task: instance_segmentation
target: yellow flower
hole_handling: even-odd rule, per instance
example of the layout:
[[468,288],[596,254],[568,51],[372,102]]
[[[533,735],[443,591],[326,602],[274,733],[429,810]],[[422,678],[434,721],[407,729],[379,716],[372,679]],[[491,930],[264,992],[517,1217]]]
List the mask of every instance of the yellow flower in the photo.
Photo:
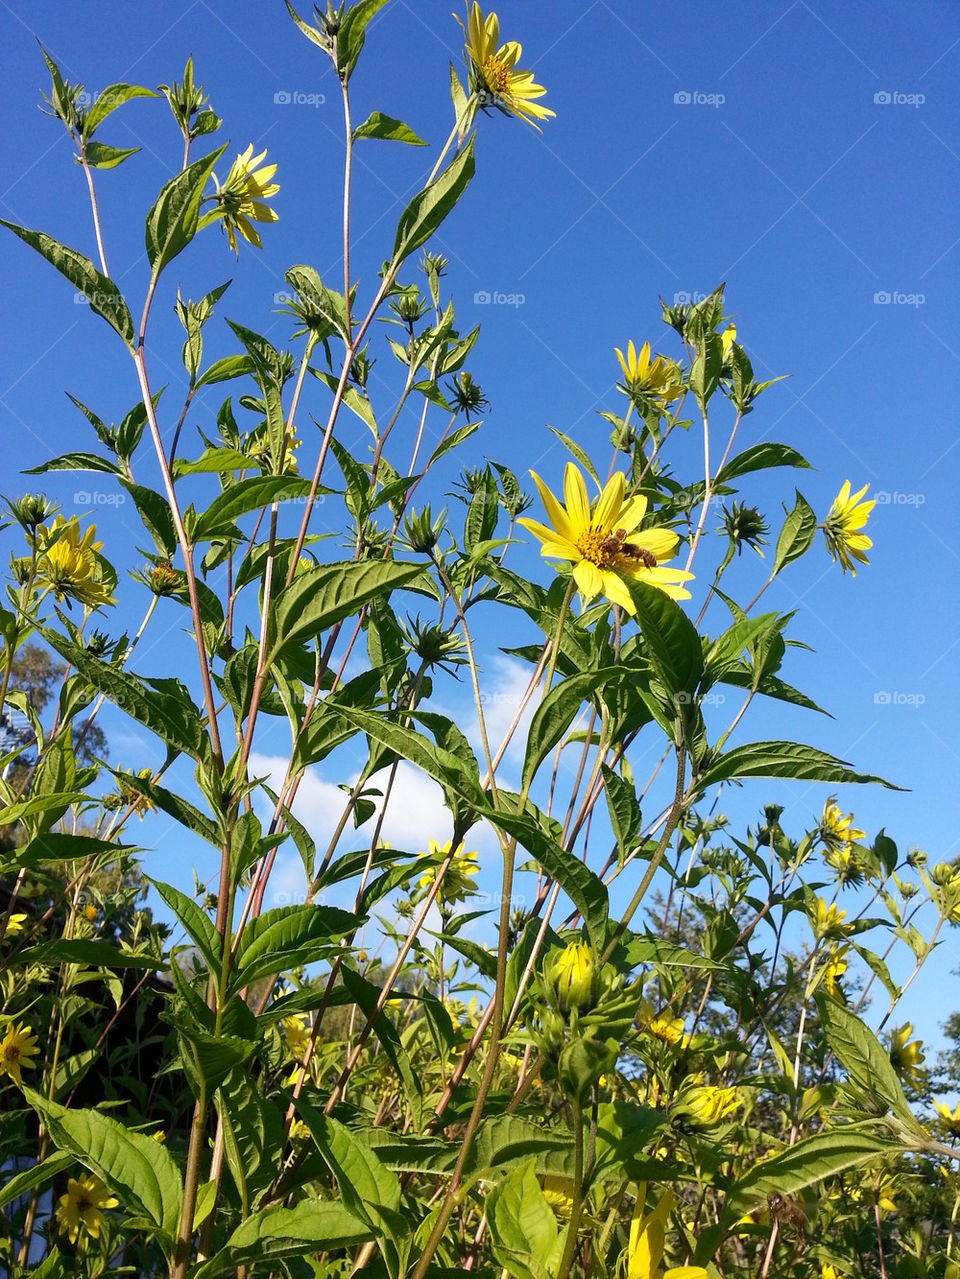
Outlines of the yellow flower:
[[846,956],[850,948],[845,946],[832,948],[824,968],[824,985],[827,991],[832,995],[836,993],[838,983],[847,970],[848,966]]
[[546,89],[534,81],[533,73],[516,67],[523,51],[521,45],[514,41],[499,45],[499,19],[494,12],[485,18],[476,0],[468,12],[467,28],[460,23],[466,38],[466,52],[472,91],[476,94],[481,107],[493,106],[530,124],[540,131],[536,121],[555,117],[555,112],[535,101],[546,94]]
[[281,1026],[288,1049],[296,1060],[302,1060],[311,1038],[312,1029],[305,1015],[297,1013],[282,1019]]
[[[438,891],[438,901],[446,907],[465,901],[474,894],[475,888],[471,878],[479,874],[478,852],[464,852],[460,844],[448,867]],[[450,851],[451,841],[441,846],[431,839],[429,853],[422,855],[433,857],[438,864],[420,876],[419,886],[429,888],[434,884],[439,870],[439,865]]]
[[838,909],[836,903],[832,903],[828,906],[824,898],[818,898],[816,903],[814,917],[811,921],[816,938],[841,937],[848,935],[853,925],[843,924],[847,911]]
[[830,1263],[823,1262],[821,1271],[822,1279],[844,1279],[844,1277],[836,1267]]
[[909,1042],[913,1029],[912,1023],[906,1023],[892,1032],[889,1054],[891,1062],[900,1077],[916,1086],[922,1084],[925,1075],[922,1066],[925,1059],[921,1040]]
[[679,539],[671,530],[656,528],[639,529],[647,510],[647,498],[638,495],[625,500],[625,478],[622,472],[615,472],[591,509],[583,475],[573,463],[567,463],[564,485],[565,508],[535,473],[531,472],[553,527],[523,516],[517,521],[542,542],[541,556],[572,561],[575,582],[586,602],[601,594],[633,615],[635,607],[622,578],[646,582],[676,599],[691,598],[682,585],[694,576],[686,571],[661,566],[675,555]]
[[103,1210],[116,1207],[119,1201],[110,1194],[103,1182],[92,1173],[86,1173],[77,1178],[69,1178],[66,1194],[61,1195],[56,1214],[60,1234],[66,1234],[75,1245],[82,1230],[94,1239],[98,1238],[104,1221]]
[[877,1206],[883,1211],[896,1212],[897,1206],[894,1198],[895,1188],[893,1178],[886,1174],[880,1174],[874,1181],[873,1188]]
[[615,348],[627,388],[631,392],[648,394],[666,402],[676,399],[682,392],[682,378],[679,368],[674,362],[657,355],[651,364],[651,349],[649,341],[644,343],[638,355],[632,340],[628,344],[626,357],[619,348]]
[[93,608],[111,602],[110,588],[104,580],[103,563],[98,554],[103,544],[96,541],[96,527],[91,523],[82,535],[78,519],[74,516],[67,520],[59,514],[49,528],[42,526],[37,530],[38,542],[44,549],[37,563],[37,577],[52,588],[57,599],[69,597]]
[[157,1129],[152,1135],[152,1139],[160,1145],[165,1145],[167,1140],[166,1132],[162,1129]]
[[201,227],[219,219],[223,221],[231,249],[238,254],[236,232],[257,248],[262,247],[260,236],[251,220],[266,223],[278,221],[278,215],[265,201],[277,193],[281,187],[272,181],[278,167],[274,164],[257,169],[266,156],[266,149],[254,157],[252,142],[243,153],[236,158],[222,186],[214,176],[217,191],[214,197],[215,209],[201,220]]
[[861,501],[869,486],[865,486],[852,496],[850,481],[845,481],[822,527],[827,548],[835,562],[839,559],[844,574],[849,568],[854,577],[856,573],[855,562],[870,564],[865,552],[872,547],[872,540],[862,531],[876,501]]
[[722,351],[723,360],[726,363],[732,347],[737,338],[737,331],[734,324],[730,323],[721,335]]
[[960,1101],[952,1112],[948,1104],[940,1101],[934,1101],[935,1108],[942,1118],[952,1134],[956,1135],[960,1135]]
[[688,1038],[684,1032],[684,1023],[682,1019],[672,1017],[667,1009],[655,1014],[648,1000],[644,1000],[640,1005],[639,1022],[641,1029],[656,1038],[669,1045],[674,1046],[688,1042]]
[[543,1193],[547,1202],[557,1217],[563,1220],[570,1220],[573,1202],[573,1181],[569,1178],[557,1175],[549,1175],[544,1178]]
[[118,767],[115,775],[118,787],[118,793],[121,803],[135,813],[141,822],[146,812],[156,811],[156,805],[150,797],[125,782],[125,777],[135,777],[143,781],[152,782],[154,774],[150,767],[146,767],[135,772]]
[[699,1122],[710,1125],[720,1122],[735,1111],[743,1102],[736,1087],[723,1088],[712,1085],[705,1085],[691,1089],[684,1099],[687,1107]]
[[854,814],[850,813],[844,816],[831,795],[824,806],[820,824],[820,838],[831,849],[849,849],[851,845],[865,839],[865,831],[853,827]]
[[666,1190],[655,1209],[644,1217],[646,1183],[640,1183],[629,1235],[627,1279],[708,1279],[708,1272],[701,1267],[693,1266],[677,1267],[661,1271],[665,1242],[667,1222],[676,1202],[672,1191]]
[[11,937],[16,935],[23,931],[24,924],[28,917],[25,913],[15,913],[11,914],[7,922],[6,937]]
[[22,1086],[21,1072],[22,1068],[34,1068],[34,1063],[29,1059],[39,1054],[37,1040],[31,1028],[24,1023],[16,1023],[10,1022],[0,1043],[0,1076],[7,1073],[18,1086]]
[[592,948],[586,942],[572,942],[560,949],[554,950],[544,964],[544,978],[562,1011],[589,1006],[595,1001],[597,976],[596,961]]

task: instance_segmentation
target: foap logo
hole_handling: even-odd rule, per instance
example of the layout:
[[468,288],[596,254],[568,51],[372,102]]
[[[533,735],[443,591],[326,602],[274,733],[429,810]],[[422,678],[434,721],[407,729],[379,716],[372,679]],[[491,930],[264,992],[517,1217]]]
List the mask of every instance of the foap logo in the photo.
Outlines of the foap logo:
[[925,294],[921,292],[908,292],[900,290],[880,290],[873,293],[873,301],[875,305],[909,306],[916,309],[925,304]]
[[922,93],[908,93],[897,90],[889,91],[876,91],[873,96],[874,104],[884,106],[907,106],[917,109],[926,103],[926,96]]
[[274,105],[306,106],[316,108],[325,105],[326,99],[324,93],[312,92],[306,92],[294,89],[295,90],[279,90],[273,94]]
[[698,291],[690,291],[682,290],[674,293],[673,298],[673,306],[686,305],[697,305],[706,300],[708,294]]
[[916,709],[925,704],[926,698],[924,694],[898,691],[879,690],[873,694],[873,703],[878,706],[904,706],[911,707]]
[[727,97],[722,93],[710,93],[698,90],[688,91],[676,91],[673,96],[674,105],[684,105],[705,106],[718,108],[725,103]]
[[120,506],[126,502],[126,494],[97,490],[83,490],[73,493],[73,499],[74,505],[80,507],[93,506]]
[[918,508],[925,505],[926,497],[925,493],[908,493],[897,491],[884,491],[876,492],[874,499],[878,506],[902,506]]
[[473,297],[474,305],[496,305],[517,308],[523,305],[526,301],[525,294],[518,292],[508,292],[482,289],[475,291]]

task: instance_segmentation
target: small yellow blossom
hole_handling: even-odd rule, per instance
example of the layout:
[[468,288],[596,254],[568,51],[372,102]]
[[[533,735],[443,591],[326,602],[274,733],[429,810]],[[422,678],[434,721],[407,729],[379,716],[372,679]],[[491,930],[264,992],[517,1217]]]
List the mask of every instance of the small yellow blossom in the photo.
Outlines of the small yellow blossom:
[[645,342],[638,353],[632,340],[628,344],[626,355],[618,348],[614,349],[620,364],[626,386],[629,392],[653,397],[667,403],[679,397],[682,392],[682,377],[679,367],[673,362],[659,355],[655,356],[651,363],[651,348],[649,342]]
[[849,948],[845,946],[839,947],[834,946],[831,950],[824,967],[823,985],[831,995],[836,994],[838,983],[847,971],[848,965],[846,956],[849,952]]
[[557,1175],[549,1175],[544,1178],[543,1189],[544,1196],[557,1217],[566,1221],[570,1219],[573,1203],[573,1181],[569,1178]]
[[69,1178],[66,1193],[61,1196],[56,1214],[60,1234],[66,1234],[74,1245],[83,1231],[94,1239],[98,1238],[104,1221],[103,1210],[116,1207],[118,1202],[98,1177],[91,1173],[85,1173],[78,1178]]
[[594,953],[590,945],[585,942],[571,942],[562,948],[553,951],[544,964],[544,978],[562,1011],[592,1006],[596,997],[597,969]]
[[530,124],[540,132],[537,121],[555,117],[555,112],[536,101],[545,95],[546,89],[534,81],[533,73],[517,67],[523,47],[515,40],[500,45],[499,18],[494,12],[485,17],[476,0],[468,11],[467,27],[460,24],[466,38],[465,50],[470,76],[471,88],[481,107],[493,106]]
[[103,543],[96,541],[96,527],[91,523],[82,534],[76,515],[67,520],[59,514],[48,528],[40,526],[37,531],[38,544],[43,549],[37,564],[37,579],[51,586],[57,599],[74,599],[92,608],[111,602],[111,591],[104,577],[104,566],[99,554]]
[[731,322],[721,334],[722,352],[722,356],[725,363],[728,359],[731,349],[736,340],[737,332],[735,325]]
[[848,479],[843,485],[822,526],[827,548],[835,563],[838,559],[844,573],[849,569],[852,575],[856,575],[855,561],[866,565],[870,563],[865,552],[872,547],[872,540],[862,531],[876,502],[862,500],[869,486],[865,486],[851,496],[851,486]]
[[655,1209],[644,1216],[646,1184],[640,1183],[629,1235],[627,1279],[708,1279],[708,1271],[698,1266],[685,1266],[662,1270],[668,1220],[676,1204],[675,1196],[669,1189],[665,1191]]
[[956,1135],[960,1135],[960,1102],[958,1102],[955,1108],[951,1111],[948,1104],[940,1101],[935,1101],[934,1104],[936,1110],[943,1120],[952,1134]]
[[288,1049],[294,1058],[301,1061],[311,1039],[312,1029],[305,1014],[297,1013],[282,1019],[280,1023]]
[[827,904],[823,898],[818,898],[815,907],[814,917],[811,922],[817,938],[844,937],[851,931],[853,925],[843,924],[847,911],[839,909],[835,903]]
[[12,913],[7,921],[6,935],[7,939],[21,933],[28,917],[26,913]]
[[687,1107],[699,1122],[709,1125],[715,1124],[723,1120],[743,1104],[737,1088],[733,1087],[724,1088],[713,1085],[704,1085],[691,1089],[684,1098]]
[[88,923],[94,923],[97,921],[99,913],[97,906],[91,903],[84,907],[83,914]]
[[262,247],[260,236],[252,221],[264,223],[277,222],[278,214],[265,202],[279,191],[279,185],[272,181],[277,169],[275,164],[257,168],[266,157],[266,149],[254,157],[252,142],[235,160],[222,186],[213,175],[217,190],[213,198],[215,208],[201,220],[201,227],[217,220],[222,220],[231,250],[238,254],[236,235],[238,231],[242,237],[257,248]]
[[[479,873],[478,852],[464,852],[460,844],[445,873],[438,892],[439,903],[445,907],[465,902],[475,891],[476,887],[472,880]],[[435,883],[440,864],[450,852],[451,840],[441,846],[431,839],[429,853],[422,855],[432,857],[438,864],[420,876],[419,885],[423,888],[429,888]]]
[[889,1053],[891,1062],[900,1077],[915,1086],[921,1085],[925,1077],[922,1067],[925,1057],[921,1040],[909,1041],[914,1029],[912,1023],[906,1023],[892,1032]]
[[33,1068],[34,1064],[30,1059],[39,1053],[38,1043],[33,1031],[26,1023],[16,1023],[10,1022],[0,1043],[0,1076],[7,1073],[18,1087],[22,1085],[21,1072],[22,1068]]
[[846,815],[841,812],[832,795],[824,806],[819,831],[821,840],[830,850],[849,850],[853,844],[860,842],[865,838],[865,831],[853,827],[854,816],[852,812]]
[[573,577],[585,602],[601,594],[633,615],[635,607],[623,579],[628,578],[654,586],[676,599],[691,598],[684,586],[693,574],[662,565],[675,556],[679,539],[672,531],[660,528],[639,528],[647,512],[647,499],[640,495],[625,500],[625,478],[622,472],[614,473],[591,508],[583,475],[573,463],[566,464],[563,506],[535,473],[531,472],[553,527],[523,516],[517,521],[542,542],[541,556],[573,562]]
[[844,1277],[833,1264],[824,1262],[822,1265],[821,1273],[822,1279],[844,1279]]
[[649,1002],[645,999],[640,1005],[639,1020],[640,1028],[654,1037],[671,1046],[688,1043],[688,1038],[684,1032],[684,1021],[680,1018],[672,1017],[667,1009],[655,1014]]

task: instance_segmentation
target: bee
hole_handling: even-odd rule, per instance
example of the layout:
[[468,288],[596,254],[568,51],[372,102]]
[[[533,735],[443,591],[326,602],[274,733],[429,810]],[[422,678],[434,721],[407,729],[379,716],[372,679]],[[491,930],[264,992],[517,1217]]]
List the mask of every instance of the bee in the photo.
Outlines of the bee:
[[799,1237],[805,1236],[808,1226],[808,1218],[797,1202],[793,1199],[776,1191],[770,1191],[767,1197],[767,1205],[772,1218],[779,1223],[788,1223],[796,1228]]
[[648,568],[656,567],[657,563],[656,556],[646,548],[626,540],[626,531],[622,528],[618,528],[615,533],[607,536],[602,543],[602,549],[605,554],[611,557],[621,555],[639,560]]

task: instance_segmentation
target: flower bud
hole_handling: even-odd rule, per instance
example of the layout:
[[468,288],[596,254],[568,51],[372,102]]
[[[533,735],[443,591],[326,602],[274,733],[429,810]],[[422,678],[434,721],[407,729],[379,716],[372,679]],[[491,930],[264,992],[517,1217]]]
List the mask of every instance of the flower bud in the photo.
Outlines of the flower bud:
[[560,950],[555,950],[548,958],[544,966],[544,978],[549,992],[562,1012],[568,1012],[574,1009],[589,1010],[596,1002],[598,978],[596,963],[592,948],[585,942],[570,943]]

